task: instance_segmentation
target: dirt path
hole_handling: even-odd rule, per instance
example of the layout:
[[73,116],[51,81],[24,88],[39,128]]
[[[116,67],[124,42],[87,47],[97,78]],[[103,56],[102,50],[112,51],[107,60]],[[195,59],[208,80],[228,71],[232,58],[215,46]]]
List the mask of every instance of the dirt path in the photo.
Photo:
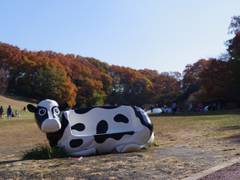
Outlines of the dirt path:
[[205,178],[198,179],[201,180],[239,180],[240,178],[240,163],[237,163],[231,166],[218,171],[209,175],[204,177]]
[[[61,177],[90,178],[129,178],[144,179],[148,178],[159,179],[170,179],[181,178],[198,171],[203,170],[206,166],[210,167],[214,162],[217,163],[219,162],[213,154],[208,152],[204,152],[200,149],[191,149],[187,147],[174,147],[170,148],[152,148],[149,150],[139,152],[122,154],[114,154],[98,156],[86,157],[78,159],[73,158],[46,160],[30,160],[22,161],[15,157],[10,155],[7,160],[0,162],[0,176],[5,178],[18,177],[40,178]],[[211,163],[208,161],[211,160]]]

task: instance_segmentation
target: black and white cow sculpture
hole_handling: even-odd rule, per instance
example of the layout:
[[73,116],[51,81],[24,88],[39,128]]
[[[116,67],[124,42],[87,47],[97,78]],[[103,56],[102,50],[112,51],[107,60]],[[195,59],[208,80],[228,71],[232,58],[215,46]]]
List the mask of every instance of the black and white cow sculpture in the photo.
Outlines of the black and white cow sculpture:
[[70,155],[77,156],[81,156],[98,154],[116,152],[126,152],[135,151],[140,149],[151,143],[154,139],[153,126],[147,114],[139,107],[132,106],[98,107],[79,109],[72,109],[60,112],[58,102],[47,99],[40,102],[36,107],[30,104],[27,107],[30,112],[34,112],[36,120],[41,130],[47,134],[47,137],[51,146],[56,146],[64,148]]

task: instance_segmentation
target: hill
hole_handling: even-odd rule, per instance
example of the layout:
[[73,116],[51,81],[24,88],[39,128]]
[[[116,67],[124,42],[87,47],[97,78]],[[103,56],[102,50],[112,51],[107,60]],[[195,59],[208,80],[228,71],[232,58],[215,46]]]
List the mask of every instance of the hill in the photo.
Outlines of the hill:
[[3,106],[4,110],[4,118],[6,115],[6,110],[9,104],[10,105],[13,107],[14,113],[16,110],[20,113],[19,117],[16,118],[20,119],[18,118],[22,119],[26,119],[33,118],[33,114],[27,111],[23,111],[23,108],[27,106],[27,104],[32,103],[30,104],[35,104],[31,102],[30,101],[20,97],[12,96],[6,96],[0,95],[0,106]]
[[32,102],[29,102],[23,99],[24,98],[17,97],[13,97],[0,95],[0,105],[4,106],[2,107],[8,107],[6,106],[11,105],[14,109],[21,110],[24,108],[22,107],[28,106],[26,105]]

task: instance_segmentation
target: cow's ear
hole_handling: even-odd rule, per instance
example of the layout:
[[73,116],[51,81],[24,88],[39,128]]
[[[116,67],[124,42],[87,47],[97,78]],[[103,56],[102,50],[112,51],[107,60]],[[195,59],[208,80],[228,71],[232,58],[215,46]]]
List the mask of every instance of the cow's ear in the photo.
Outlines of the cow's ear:
[[62,104],[59,106],[59,110],[62,111],[69,109],[69,107],[68,103],[63,103],[65,104]]
[[32,104],[28,104],[27,107],[28,111],[35,113],[33,112],[35,112],[37,108],[33,105]]

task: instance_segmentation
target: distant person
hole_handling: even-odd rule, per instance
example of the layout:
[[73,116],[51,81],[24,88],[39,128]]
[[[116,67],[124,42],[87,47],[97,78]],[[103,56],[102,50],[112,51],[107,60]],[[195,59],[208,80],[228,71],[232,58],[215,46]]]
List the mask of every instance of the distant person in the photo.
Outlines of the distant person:
[[203,110],[203,105],[204,104],[200,103],[198,105],[198,112],[202,112]]
[[25,112],[27,111],[26,106],[23,107],[23,108],[24,113]]
[[13,110],[10,104],[7,109],[7,118],[10,119],[13,117]]
[[2,106],[0,106],[0,118],[3,118],[3,114],[4,110]]
[[18,110],[15,110],[15,117],[20,117],[20,114]]
[[209,106],[208,105],[204,107],[203,110],[204,112],[208,112],[209,110]]
[[167,107],[168,109],[167,105],[163,105],[163,109],[162,107],[163,113],[166,113],[167,111]]
[[153,112],[154,107],[152,106],[150,108],[152,114]]
[[171,108],[172,108],[172,112],[175,113],[176,113],[177,109],[177,105],[176,102],[173,102]]
[[193,105],[194,104],[190,103],[188,105],[188,110],[190,113],[193,109]]

